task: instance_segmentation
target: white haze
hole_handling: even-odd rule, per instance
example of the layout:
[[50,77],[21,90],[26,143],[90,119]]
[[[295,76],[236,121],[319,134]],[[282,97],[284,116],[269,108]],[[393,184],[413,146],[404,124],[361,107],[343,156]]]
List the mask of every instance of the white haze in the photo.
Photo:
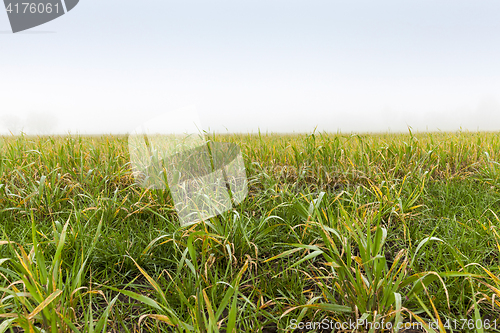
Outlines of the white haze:
[[313,131],[348,132],[407,131],[408,125],[417,131],[490,130],[500,130],[500,44],[497,40],[500,33],[500,1],[420,1],[414,4],[398,1],[269,1],[150,1],[147,8],[131,0],[92,1],[86,0],[64,17],[32,30],[55,33],[9,34],[8,16],[0,10],[0,133],[48,134],[53,133],[128,133],[144,121],[194,104],[204,130],[223,132],[309,132]]

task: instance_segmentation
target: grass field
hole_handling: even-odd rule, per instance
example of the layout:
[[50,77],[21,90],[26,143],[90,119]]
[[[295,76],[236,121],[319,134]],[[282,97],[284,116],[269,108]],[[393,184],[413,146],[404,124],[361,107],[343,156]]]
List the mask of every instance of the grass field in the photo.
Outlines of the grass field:
[[[500,163],[500,136],[496,133],[412,133],[400,134],[348,135],[335,134],[283,135],[209,135],[213,141],[238,143],[242,151],[249,181],[249,195],[238,207],[217,217],[181,228],[168,191],[145,189],[133,184],[126,136],[2,137],[0,146],[0,332],[264,332],[299,332],[331,332],[324,326],[358,321],[364,324],[344,332],[391,332],[389,325],[417,323],[429,332],[500,332]],[[322,321],[321,330],[310,326]]]

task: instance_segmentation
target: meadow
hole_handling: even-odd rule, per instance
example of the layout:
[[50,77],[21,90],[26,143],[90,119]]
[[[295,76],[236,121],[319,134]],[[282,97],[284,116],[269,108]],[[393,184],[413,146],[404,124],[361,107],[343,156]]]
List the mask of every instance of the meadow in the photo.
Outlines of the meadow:
[[[248,180],[248,197],[231,211],[193,225],[180,226],[168,191],[137,187],[132,176],[126,136],[0,136],[0,332],[293,332],[331,332],[333,323],[364,322],[361,326],[345,328],[344,332],[392,332],[413,322],[422,329],[403,329],[399,332],[500,332],[500,135],[486,132],[412,133],[400,134],[248,134],[206,135],[213,142],[234,142],[242,149]],[[310,328],[313,322],[324,326]]]

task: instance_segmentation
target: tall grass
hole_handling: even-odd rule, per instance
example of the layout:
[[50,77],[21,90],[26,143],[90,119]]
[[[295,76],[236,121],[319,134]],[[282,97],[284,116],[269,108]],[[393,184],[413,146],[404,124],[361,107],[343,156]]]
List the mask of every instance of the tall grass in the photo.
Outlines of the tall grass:
[[[138,187],[134,184],[125,136],[4,137],[0,139],[0,218],[2,230],[0,252],[0,332],[20,328],[28,332],[189,332],[289,332],[294,321],[308,322],[362,320],[366,322],[419,323],[427,332],[499,331],[493,324],[500,314],[499,229],[500,142],[497,133],[412,133],[404,134],[349,135],[318,133],[294,135],[208,135],[211,141],[237,143],[242,150],[249,180],[249,197],[231,211],[203,222],[182,227],[177,219],[169,192]],[[463,321],[491,322],[491,327],[461,327]]]

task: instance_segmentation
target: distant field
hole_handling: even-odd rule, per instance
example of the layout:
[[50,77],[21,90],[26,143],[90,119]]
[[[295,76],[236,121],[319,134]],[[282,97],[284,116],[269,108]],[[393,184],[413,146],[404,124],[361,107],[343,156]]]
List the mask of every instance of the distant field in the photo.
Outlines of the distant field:
[[329,332],[351,323],[344,332],[393,332],[389,327],[412,323],[430,332],[500,332],[500,135],[496,133],[414,133],[402,134],[346,135],[323,134],[279,135],[210,135],[212,141],[234,142],[242,149],[249,182],[249,195],[242,204],[218,217],[181,228],[168,191],[145,189],[133,184],[126,136],[0,137],[0,332],[87,332],[292,332]]

